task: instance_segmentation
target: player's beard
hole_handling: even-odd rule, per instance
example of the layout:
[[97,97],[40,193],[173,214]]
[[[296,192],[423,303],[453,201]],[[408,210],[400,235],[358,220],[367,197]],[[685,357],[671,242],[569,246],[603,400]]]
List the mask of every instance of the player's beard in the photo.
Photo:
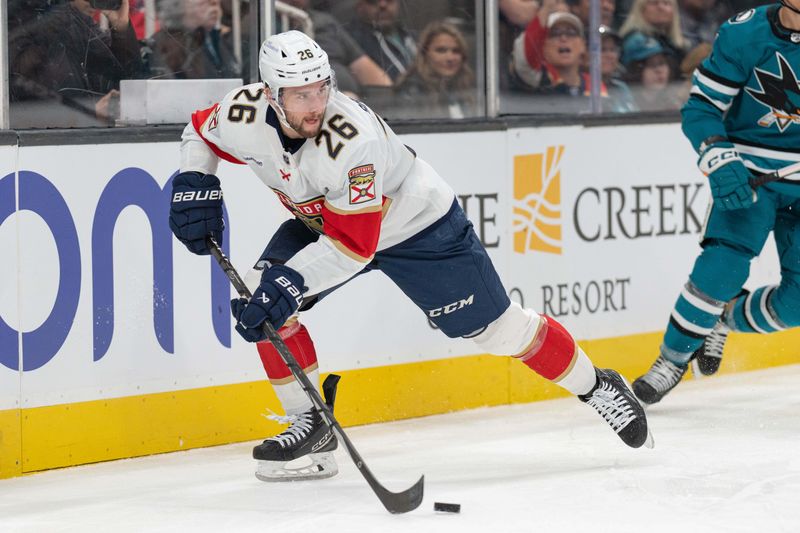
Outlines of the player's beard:
[[[314,138],[320,133],[322,126],[322,121],[324,114],[324,109],[323,111],[312,115],[307,113],[294,115],[286,111],[286,121],[292,129],[304,138]],[[309,126],[305,123],[307,119],[316,119],[317,121],[315,126]]]

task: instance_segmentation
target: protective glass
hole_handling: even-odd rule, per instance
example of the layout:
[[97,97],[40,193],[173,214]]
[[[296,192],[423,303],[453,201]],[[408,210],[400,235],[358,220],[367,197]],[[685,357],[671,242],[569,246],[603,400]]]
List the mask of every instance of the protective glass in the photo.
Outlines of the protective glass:
[[[2,3],[1,11],[7,12],[7,53],[9,78],[10,122],[12,128],[67,128],[180,123],[186,122],[191,113],[231,90],[254,79],[257,71],[250,63],[260,44],[251,22],[257,20],[259,3],[245,0],[98,0],[79,1],[53,0],[14,0]],[[152,97],[145,88],[159,86]]]

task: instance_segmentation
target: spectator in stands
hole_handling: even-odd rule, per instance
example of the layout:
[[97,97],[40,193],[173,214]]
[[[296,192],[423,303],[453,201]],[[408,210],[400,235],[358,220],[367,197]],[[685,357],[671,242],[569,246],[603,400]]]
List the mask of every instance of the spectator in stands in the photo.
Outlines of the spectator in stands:
[[416,54],[416,47],[414,38],[399,20],[399,12],[400,8],[398,0],[358,0],[355,5],[356,18],[346,25],[346,29],[369,57],[388,74],[391,79],[396,82],[399,77],[406,72],[413,62]]
[[240,66],[236,60],[232,49],[230,28],[222,26],[220,22],[222,13],[220,0],[160,0],[159,17],[162,29],[153,36],[150,42],[152,53],[150,60],[151,75],[156,78],[193,79],[216,78],[239,78],[241,74]]
[[118,10],[102,10],[109,23],[109,30],[104,30],[93,20],[98,13],[87,0],[73,0],[55,6],[42,15],[16,28],[9,38],[9,67],[10,97],[11,101],[36,100],[55,100],[105,121],[115,119],[115,108],[120,80],[142,76],[144,71],[139,45],[130,22],[128,0],[122,0]]
[[712,43],[703,42],[691,49],[686,55],[680,65],[679,70],[684,81],[680,93],[681,101],[684,102],[689,98],[693,84],[693,75],[695,71],[712,51]]
[[611,26],[617,30],[621,28],[627,18],[629,13],[630,13],[633,2],[633,0],[616,0],[615,12],[614,17],[614,24]]
[[[146,18],[146,9],[144,4],[144,0],[130,0],[130,19],[138,40],[143,41],[150,36],[146,34],[146,27],[147,23]],[[160,30],[160,25],[155,13],[153,13],[154,21],[153,19],[154,32]]]
[[[339,90],[350,94],[359,97],[363,94],[363,87],[392,87],[392,80],[382,68],[378,66],[372,58],[367,55],[358,43],[354,40],[334,17],[327,13],[311,8],[309,0],[283,0],[288,4],[307,12],[312,22],[315,41],[327,52],[331,65],[335,71]],[[290,29],[301,29],[294,27]]]
[[601,36],[601,72],[603,82],[607,88],[608,99],[602,102],[603,112],[622,113],[638,111],[638,106],[631,91],[626,82],[622,80],[623,69],[620,61],[622,40],[620,36],[609,27],[602,24],[599,29]]
[[[533,18],[537,15],[540,4],[538,0],[498,0],[499,14],[499,42],[498,54],[501,64],[511,58],[515,39],[522,33]],[[500,69],[499,81],[501,89],[508,89],[510,82],[508,69]]]
[[623,52],[622,59],[628,73],[628,80],[633,91],[640,111],[675,110],[680,108],[682,104],[679,85],[672,83],[676,78],[676,70],[671,60],[670,54],[656,38],[640,34],[636,34],[623,42]]
[[319,11],[327,12],[336,18],[340,23],[345,24],[351,20],[353,16],[355,4],[358,0],[312,0],[311,7]]
[[703,42],[690,50],[686,55],[680,65],[680,70],[683,78],[688,80],[688,86],[692,85],[691,79],[694,73],[694,72],[711,53],[713,45],[713,42]]
[[[571,12],[580,18],[585,28],[589,28],[590,7],[592,2],[598,0],[567,0],[568,5]],[[610,28],[614,26],[614,17],[616,5],[616,0],[599,0],[600,4],[600,24]]]
[[590,82],[589,75],[581,69],[586,51],[583,25],[578,17],[566,11],[556,11],[563,8],[563,4],[556,0],[545,0],[537,15],[515,42],[511,65],[512,73],[512,88],[531,91],[541,94],[552,94],[574,96],[588,96],[590,92]]
[[21,27],[42,17],[49,7],[50,0],[8,0],[7,9],[8,7],[8,29],[9,33],[13,32],[16,28]]
[[[222,11],[220,22],[223,26],[232,27],[233,25],[233,17],[234,13],[233,0],[221,0],[220,4]],[[242,31],[248,31],[246,25],[251,13],[251,4],[251,0],[239,0],[239,16],[243,25]],[[255,10],[255,5],[252,9]]]
[[476,85],[475,76],[467,58],[467,46],[463,35],[452,25],[442,22],[433,22],[424,28],[419,39],[417,56],[414,63],[398,82],[397,89],[403,116],[418,118],[447,117],[456,119],[476,115]]
[[[234,19],[234,0],[221,0],[220,5],[222,13],[220,20],[220,28],[230,28],[230,34],[227,38],[232,52],[239,62],[240,75],[245,83],[255,82],[259,80],[257,73],[257,65],[255,70],[256,74],[251,73],[249,56],[251,43],[250,32],[253,26],[254,19],[258,17],[257,8],[251,0],[238,0],[239,11],[238,16],[239,43],[236,42],[235,28],[237,23]],[[239,56],[236,49],[239,45]]]
[[623,49],[628,39],[642,40],[637,36],[646,36],[657,39],[672,63],[671,68],[675,71],[687,50],[687,43],[684,38],[681,29],[680,15],[679,15],[676,0],[634,0],[631,10],[620,31],[623,38]]
[[695,47],[702,43],[713,43],[715,36],[720,24],[726,17],[720,10],[721,4],[716,0],[678,0],[679,10],[682,34],[690,49]]
[[539,0],[498,0],[499,16],[500,51],[501,57],[510,57],[516,37],[522,33],[531,21],[538,13],[540,5]]

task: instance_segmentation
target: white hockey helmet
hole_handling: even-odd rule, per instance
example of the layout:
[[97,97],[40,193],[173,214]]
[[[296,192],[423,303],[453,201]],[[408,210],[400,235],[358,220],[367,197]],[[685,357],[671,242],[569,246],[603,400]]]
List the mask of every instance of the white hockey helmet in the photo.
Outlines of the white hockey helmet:
[[298,87],[332,78],[332,71],[327,54],[314,40],[299,31],[293,30],[271,36],[264,41],[261,47],[259,55],[259,68],[261,79],[271,90],[275,99],[279,97],[280,89],[288,87]]

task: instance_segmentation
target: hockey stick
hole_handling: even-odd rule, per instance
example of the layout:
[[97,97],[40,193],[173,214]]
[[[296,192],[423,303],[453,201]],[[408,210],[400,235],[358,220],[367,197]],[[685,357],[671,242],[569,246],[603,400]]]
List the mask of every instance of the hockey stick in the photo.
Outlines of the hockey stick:
[[794,174],[800,173],[800,162],[794,163],[769,173],[754,177],[750,180],[750,184],[753,189],[755,189],[765,184],[777,181],[782,179],[786,179],[790,181],[800,181],[800,176],[790,177]]
[[[404,491],[395,493],[388,490],[377,480],[365,463],[323,399],[303,371],[290,351],[273,326],[265,321],[263,325],[264,332],[307,395],[325,422],[338,436],[356,466],[386,509],[391,513],[398,514],[412,511],[419,506],[423,498],[424,480],[424,475],[412,486]],[[250,299],[252,295],[239,275],[216,241],[209,235],[206,240],[212,255],[230,280],[237,293],[243,298]]]

